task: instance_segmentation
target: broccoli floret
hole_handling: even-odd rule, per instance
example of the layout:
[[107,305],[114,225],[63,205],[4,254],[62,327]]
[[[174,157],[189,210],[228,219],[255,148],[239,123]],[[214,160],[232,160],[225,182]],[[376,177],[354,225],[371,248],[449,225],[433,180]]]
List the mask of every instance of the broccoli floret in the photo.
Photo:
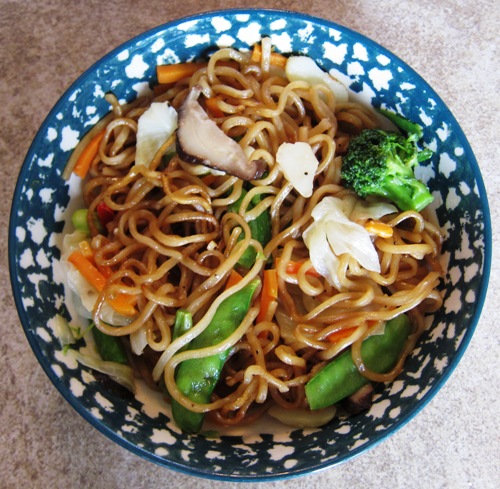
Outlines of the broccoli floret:
[[394,132],[389,132],[379,129],[365,129],[351,140],[341,168],[341,175],[346,187],[351,188],[361,197],[378,196],[387,198],[394,202],[401,210],[413,210],[420,211],[433,201],[433,197],[426,185],[417,179],[414,174],[413,169],[419,162],[428,158],[432,153],[428,150],[419,151],[416,145],[416,135],[413,131],[407,136]]

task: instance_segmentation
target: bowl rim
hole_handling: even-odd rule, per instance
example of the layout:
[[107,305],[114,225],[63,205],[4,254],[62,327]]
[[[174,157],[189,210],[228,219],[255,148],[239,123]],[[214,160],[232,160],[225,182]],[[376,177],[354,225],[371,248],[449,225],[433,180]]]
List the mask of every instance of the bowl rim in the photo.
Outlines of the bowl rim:
[[[339,23],[290,9],[236,8],[238,9],[216,9],[180,17],[148,29],[118,45],[94,62],[67,87],[47,114],[36,132],[20,168],[13,195],[9,219],[8,236],[8,255],[11,286],[17,312],[25,335],[42,369],[65,400],[88,422],[101,433],[117,444],[144,459],[166,468],[188,475],[196,476],[211,480],[244,482],[259,481],[279,481],[319,472],[339,465],[358,456],[364,452],[371,449],[402,428],[426,406],[449,379],[459,363],[469,345],[480,318],[487,294],[492,258],[492,229],[490,212],[486,190],[479,166],[463,130],[447,105],[425,79],[404,61],[388,49],[361,33]],[[19,198],[37,147],[46,131],[49,122],[60,109],[67,97],[86,79],[93,74],[97,67],[143,39],[148,38],[162,31],[173,28],[186,22],[227,15],[264,15],[268,13],[286,18],[291,17],[328,28],[336,29],[353,37],[404,66],[418,82],[423,84],[453,124],[458,138],[462,144],[477,186],[484,218],[484,260],[482,266],[482,280],[477,295],[475,309],[470,318],[470,323],[455,354],[439,378],[416,405],[407,410],[400,421],[386,429],[376,438],[331,461],[320,463],[313,468],[291,469],[285,473],[240,475],[220,474],[181,464],[154,454],[119,436],[116,432],[93,416],[69,391],[46,361],[36,337],[30,330],[30,320],[22,303],[21,292],[17,279],[15,253],[17,238],[15,234]]]

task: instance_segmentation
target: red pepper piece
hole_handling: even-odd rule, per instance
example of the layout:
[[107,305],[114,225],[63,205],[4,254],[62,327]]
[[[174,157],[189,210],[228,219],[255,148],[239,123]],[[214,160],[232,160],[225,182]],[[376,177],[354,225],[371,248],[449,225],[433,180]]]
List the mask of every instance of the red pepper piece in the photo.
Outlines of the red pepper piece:
[[104,227],[115,218],[115,211],[108,206],[104,201],[101,201],[98,205],[97,203],[96,209],[100,224]]

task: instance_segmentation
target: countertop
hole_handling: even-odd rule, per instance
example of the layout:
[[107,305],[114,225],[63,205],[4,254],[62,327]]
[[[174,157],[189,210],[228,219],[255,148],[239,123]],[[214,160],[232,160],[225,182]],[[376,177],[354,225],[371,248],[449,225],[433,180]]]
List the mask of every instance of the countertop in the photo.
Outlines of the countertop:
[[[462,127],[477,157],[490,201],[495,247],[498,241],[500,213],[500,181],[498,141],[500,102],[498,35],[500,28],[500,4],[495,0],[460,0],[314,1],[193,1],[127,0],[118,2],[42,0],[36,1],[0,0],[0,156],[2,173],[0,189],[1,290],[0,329],[0,488],[139,488],[160,487],[205,488],[230,487],[230,483],[215,482],[191,477],[154,465],[116,445],[87,423],[66,403],[43,372],[29,346],[15,310],[8,271],[7,240],[10,205],[18,173],[31,141],[44,118],[65,89],[89,66],[119,44],[148,29],[191,13],[222,8],[252,7],[288,9],[323,17],[355,30],[388,48],[423,76],[448,105]],[[329,470],[285,482],[240,484],[244,487],[374,488],[494,488],[500,479],[499,383],[500,354],[497,315],[500,297],[499,248],[493,250],[493,264],[488,296],[475,334],[459,366],[444,387],[416,418],[382,443],[353,460]]]

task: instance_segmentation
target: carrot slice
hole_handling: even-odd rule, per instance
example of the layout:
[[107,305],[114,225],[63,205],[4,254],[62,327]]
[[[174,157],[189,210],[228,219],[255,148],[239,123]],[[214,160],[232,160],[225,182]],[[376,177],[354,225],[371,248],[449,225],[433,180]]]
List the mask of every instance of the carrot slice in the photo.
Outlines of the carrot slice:
[[112,276],[113,272],[110,266],[103,266],[97,265],[97,267],[100,272],[106,279],[106,280]]
[[[284,68],[288,59],[280,53],[272,52],[270,56],[270,61],[271,65]],[[261,61],[262,55],[262,49],[260,44],[255,44],[252,52],[251,59],[252,61],[257,63]]]
[[158,65],[156,68],[158,83],[163,84],[174,83],[179,81],[194,74],[197,70],[207,65],[207,63],[191,62],[184,63],[180,63],[168,65]]
[[93,137],[89,143],[84,149],[77,160],[72,172],[83,179],[87,174],[89,170],[91,164],[98,152],[100,144],[103,138],[105,133],[105,129],[104,129]]
[[243,279],[243,278],[239,273],[234,270],[232,270],[225,287],[225,291],[226,290],[235,285]]
[[[286,265],[285,270],[287,274],[293,275],[297,274],[301,266],[303,265],[304,261],[289,261]],[[313,276],[320,279],[321,275],[312,267],[306,271],[307,276],[308,275]]]
[[79,251],[75,251],[68,257],[68,261],[73,264],[86,280],[98,291],[102,291],[106,283],[106,279],[99,271],[91,262],[91,261],[80,252]]
[[268,311],[272,303],[276,301],[278,297],[278,284],[277,273],[276,269],[265,269],[263,275],[263,284],[262,288],[260,308],[259,313],[257,317],[257,322],[263,321],[266,317]]
[[[74,251],[68,258],[68,259],[89,283],[99,292],[103,290],[106,284],[107,279],[92,262],[79,251]],[[128,316],[134,316],[137,312],[134,306],[135,301],[135,297],[123,294],[120,294],[107,302],[118,312]]]
[[260,45],[259,44],[255,44],[252,51],[251,60],[256,63],[260,62],[262,54],[262,49]]
[[304,262],[290,261],[286,264],[286,265],[285,269],[286,273],[293,275],[298,273],[299,270],[303,263]]
[[206,104],[206,106],[209,111],[214,117],[219,118],[224,117],[224,113],[219,107],[217,103],[218,103],[219,98],[217,97],[213,97],[205,100]]
[[346,338],[353,334],[357,328],[358,327],[351,327],[342,329],[339,330],[334,332],[329,335],[328,334],[327,340],[332,343],[336,343],[342,339]]
[[382,238],[389,238],[393,236],[393,228],[389,225],[380,221],[368,220],[364,227],[369,233],[373,234]]

